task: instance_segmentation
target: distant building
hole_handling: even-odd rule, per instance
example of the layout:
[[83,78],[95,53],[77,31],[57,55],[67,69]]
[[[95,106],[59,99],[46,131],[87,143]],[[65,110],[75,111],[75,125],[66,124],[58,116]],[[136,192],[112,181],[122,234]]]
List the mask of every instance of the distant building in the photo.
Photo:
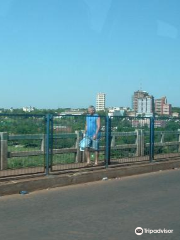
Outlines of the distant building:
[[136,128],[140,127],[144,127],[145,126],[150,127],[150,119],[148,118],[146,119],[133,119],[132,122],[132,127]]
[[30,106],[28,107],[23,107],[23,111],[26,112],[30,112],[34,111],[34,108]]
[[174,117],[179,117],[179,113],[177,112],[173,112],[172,115]]
[[171,104],[164,104],[163,107],[163,115],[168,115],[168,116],[172,115],[172,108]]
[[125,114],[125,110],[120,108],[121,107],[116,107],[109,109],[108,115],[109,117],[120,116],[124,116]]
[[67,111],[61,113],[61,115],[78,115],[79,116],[84,114],[84,111],[81,111],[74,109]]
[[105,93],[98,93],[96,97],[96,111],[105,111]]
[[150,95],[145,91],[139,90],[135,92],[134,93],[134,94],[132,98],[132,107],[135,112],[138,112],[138,99],[142,99]]
[[150,95],[146,96],[142,98],[138,98],[137,100],[138,106],[137,104],[138,109],[137,107],[137,114],[135,115],[139,115],[149,117],[153,116],[154,110],[154,97],[152,96],[148,96]]
[[[150,119],[148,118],[144,119],[138,119],[132,120],[132,127],[136,128],[141,127],[148,126],[146,127],[150,128]],[[164,120],[155,120],[154,123],[154,127],[156,128],[161,127],[159,128],[164,128],[166,125],[166,121]]]
[[166,125],[166,121],[164,120],[155,120],[154,123],[154,127],[156,128],[161,127],[159,128],[164,128]]
[[163,98],[157,99],[155,101],[155,113],[159,115],[166,115],[168,116],[172,114],[172,108],[171,104],[167,104],[167,98],[165,97],[161,97]]
[[159,115],[163,115],[163,105],[167,103],[167,101],[166,97],[161,97],[163,98],[157,99],[155,101],[155,113],[157,113]]
[[126,112],[126,116],[133,117],[137,116],[136,115],[135,111],[131,110],[129,110]]

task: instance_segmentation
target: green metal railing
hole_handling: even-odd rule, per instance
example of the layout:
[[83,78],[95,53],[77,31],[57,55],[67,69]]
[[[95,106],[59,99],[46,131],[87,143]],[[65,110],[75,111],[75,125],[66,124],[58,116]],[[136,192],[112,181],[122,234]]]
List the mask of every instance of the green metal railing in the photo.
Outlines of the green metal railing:
[[[0,177],[4,177],[16,175],[33,174],[44,174],[48,175],[55,171],[70,171],[74,169],[80,169],[87,168],[85,153],[80,151],[79,146],[79,141],[83,138],[86,116],[60,115],[54,115],[50,114],[44,115],[21,114],[17,115],[9,114],[0,114]],[[99,167],[106,167],[117,164],[139,162],[143,161],[150,162],[174,158],[180,156],[180,118],[153,118],[115,117],[101,116],[101,134],[99,154]],[[90,151],[90,155],[92,163],[94,162],[94,151]]]

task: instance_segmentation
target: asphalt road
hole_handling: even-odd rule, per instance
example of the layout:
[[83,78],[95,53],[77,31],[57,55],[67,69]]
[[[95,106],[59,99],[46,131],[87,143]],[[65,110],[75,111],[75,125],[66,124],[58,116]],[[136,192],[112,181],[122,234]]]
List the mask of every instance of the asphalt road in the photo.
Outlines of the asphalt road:
[[[147,239],[180,240],[180,169],[175,170],[160,172],[104,181],[97,182],[47,190],[31,193],[27,195],[16,195],[0,197],[0,240],[82,240],[121,240]],[[173,230],[173,233],[144,233],[140,236],[135,234],[135,230],[137,227],[154,230]]]

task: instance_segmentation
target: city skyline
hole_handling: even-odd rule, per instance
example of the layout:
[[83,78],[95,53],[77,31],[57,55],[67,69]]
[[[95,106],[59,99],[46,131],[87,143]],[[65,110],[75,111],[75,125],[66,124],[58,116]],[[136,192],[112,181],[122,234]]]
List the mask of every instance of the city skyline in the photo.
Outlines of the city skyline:
[[[136,106],[135,110],[133,107],[132,99],[133,95],[133,93],[138,92],[142,92],[142,93],[144,92],[146,97],[146,95],[152,97],[153,97],[154,101],[154,104],[156,100],[160,100],[161,98],[165,98],[167,102],[168,97],[164,95],[160,97],[160,96],[156,98],[155,98],[153,94],[148,95],[150,94],[145,90],[141,90],[143,89],[135,91],[131,94],[131,102],[130,106],[126,105],[122,106],[124,105],[111,105],[111,106],[109,105],[107,106],[106,102],[108,98],[106,96],[105,98],[106,100],[104,101],[103,99],[104,103],[104,108],[121,107],[127,108],[134,109],[137,113],[138,112],[136,108],[138,107]],[[42,109],[36,106],[28,105],[23,105],[18,107],[17,108],[17,109],[25,108],[29,109],[30,108]],[[107,96],[107,94],[105,93],[96,93],[94,102],[96,103],[93,105],[97,107],[97,100],[98,102],[97,97],[98,95],[102,95]],[[86,109],[88,106],[83,107],[77,106],[78,107],[74,107],[74,109],[84,109],[82,108]],[[15,107],[5,108],[2,106],[0,106],[0,110],[1,108],[8,109],[16,109]],[[66,106],[68,107],[61,107],[65,109],[66,108],[71,108],[71,106]],[[140,96],[142,97],[139,97],[140,99],[145,97]],[[168,100],[168,104],[173,105],[169,102]],[[174,107],[180,107],[178,106],[171,106]],[[58,107],[56,108],[51,108],[53,109],[57,109]],[[59,108],[61,108],[60,106]],[[72,108],[73,110],[73,107]]]
[[166,95],[172,106],[179,107],[180,71],[179,67],[180,57],[180,17],[179,13],[180,1],[176,0],[169,1],[115,0],[81,0],[77,1],[69,0],[34,0],[30,1],[10,0],[1,0],[0,5],[0,30],[1,34],[0,41],[0,79],[1,83],[0,108],[20,108],[24,106],[33,106],[37,108],[85,108],[91,104],[96,105],[96,93],[103,92],[107,95],[106,106],[124,106],[131,107],[131,97],[133,92],[141,88],[152,94],[156,99]]

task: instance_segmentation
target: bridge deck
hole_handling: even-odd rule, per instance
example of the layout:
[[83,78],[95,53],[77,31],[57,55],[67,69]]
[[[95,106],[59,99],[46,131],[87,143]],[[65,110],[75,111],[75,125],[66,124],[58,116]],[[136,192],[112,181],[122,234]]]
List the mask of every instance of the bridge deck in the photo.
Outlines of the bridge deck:
[[[30,168],[23,168],[15,169],[1,170],[0,173],[0,177],[2,178],[12,176],[25,175],[40,174],[44,174],[45,172],[45,168],[43,167],[34,167]],[[53,172],[58,171],[72,171],[70,170],[78,171],[84,169],[96,169],[104,167],[104,161],[100,161],[98,166],[88,166],[87,165],[85,162],[83,163],[60,164],[52,166],[51,170],[49,170]],[[149,160],[149,156],[143,156],[141,157],[124,158],[116,159],[111,159],[111,165],[108,167],[114,167],[117,165],[131,164],[139,162],[144,162],[142,161],[148,162]],[[173,153],[169,154],[155,155],[154,158],[155,161],[171,159],[174,159],[180,157],[180,153]]]

